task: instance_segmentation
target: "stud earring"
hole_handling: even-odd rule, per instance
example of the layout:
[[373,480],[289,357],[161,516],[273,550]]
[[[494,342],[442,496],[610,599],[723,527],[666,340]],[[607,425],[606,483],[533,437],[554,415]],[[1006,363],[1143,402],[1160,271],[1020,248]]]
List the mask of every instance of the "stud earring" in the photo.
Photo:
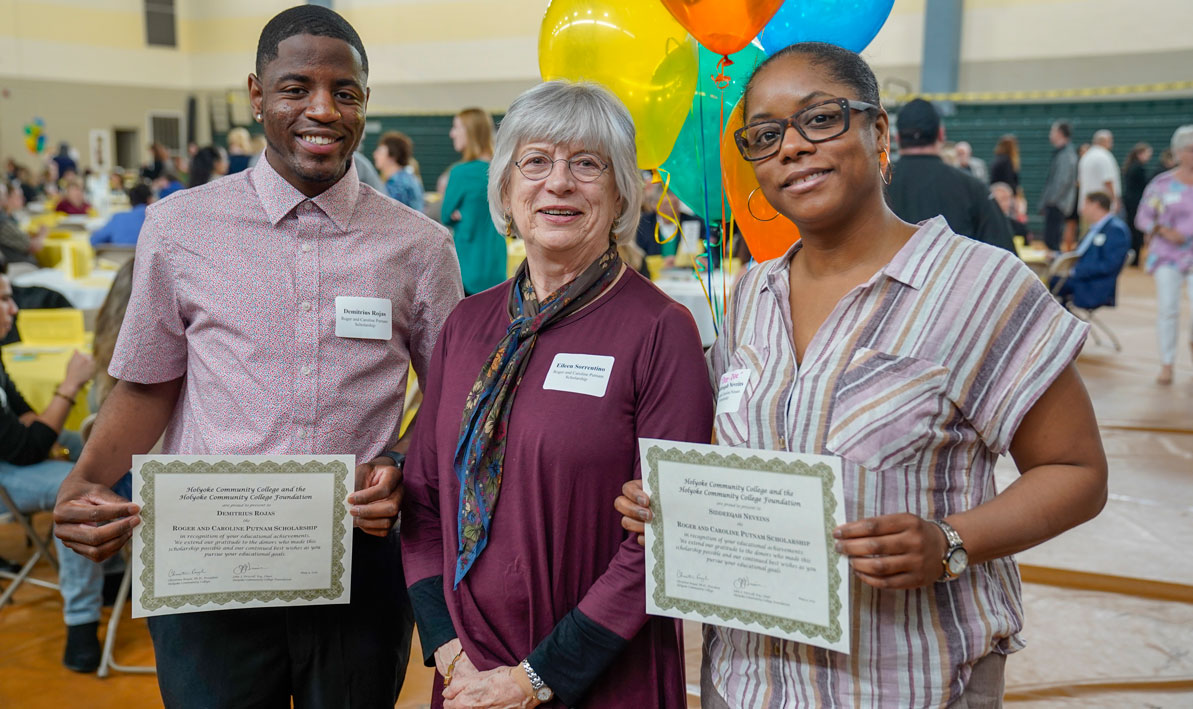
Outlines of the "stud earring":
[[257,113],[256,115],[256,119],[258,122],[262,121],[262,115],[261,113]]

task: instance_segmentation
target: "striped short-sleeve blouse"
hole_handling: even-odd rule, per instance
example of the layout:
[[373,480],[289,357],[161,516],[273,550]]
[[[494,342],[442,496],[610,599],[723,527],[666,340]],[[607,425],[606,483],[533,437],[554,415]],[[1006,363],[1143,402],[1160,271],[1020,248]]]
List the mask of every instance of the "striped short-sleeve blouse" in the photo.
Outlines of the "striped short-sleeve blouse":
[[[994,497],[995,460],[1007,450],[1024,415],[1080,351],[1088,328],[1057,304],[1040,281],[1013,255],[955,234],[940,217],[925,222],[886,267],[842,298],[796,363],[791,333],[789,262],[799,243],[785,256],[757,266],[739,282],[721,337],[708,355],[714,387],[724,372],[747,369],[750,381],[736,411],[718,411],[715,428],[719,444],[835,455],[842,458],[846,520],[908,512],[932,520],[970,509]],[[1018,568],[1011,557],[972,566],[958,581],[912,590],[878,590],[851,577],[851,655],[736,630],[706,625],[704,676],[730,707],[937,707],[947,705],[964,690],[974,663],[990,652],[1009,653],[1021,648],[1022,611]]]

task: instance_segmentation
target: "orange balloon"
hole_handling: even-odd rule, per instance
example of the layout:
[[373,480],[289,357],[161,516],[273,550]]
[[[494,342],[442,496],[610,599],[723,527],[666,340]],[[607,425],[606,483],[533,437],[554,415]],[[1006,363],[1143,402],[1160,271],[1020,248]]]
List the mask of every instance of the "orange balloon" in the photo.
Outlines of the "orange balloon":
[[767,24],[783,4],[784,0],[662,0],[663,4],[687,31],[691,33],[701,45],[718,54],[727,55],[740,51],[752,41]]
[[775,210],[770,204],[761,190],[751,164],[742,158],[734,142],[733,133],[743,126],[742,107],[740,101],[728,119],[721,141],[721,162],[726,196],[732,208],[735,221],[739,226],[754,259],[760,262],[781,256],[800,238],[799,231],[795,224]]

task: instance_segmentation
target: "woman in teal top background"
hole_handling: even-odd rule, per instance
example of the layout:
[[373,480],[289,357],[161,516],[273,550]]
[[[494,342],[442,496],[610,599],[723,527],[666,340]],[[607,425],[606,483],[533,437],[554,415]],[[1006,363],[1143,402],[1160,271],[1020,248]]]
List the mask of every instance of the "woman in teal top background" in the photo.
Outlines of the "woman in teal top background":
[[504,237],[494,229],[487,201],[488,170],[493,148],[493,123],[491,117],[480,108],[467,108],[455,116],[450,134],[455,149],[463,154],[463,160],[451,167],[441,207],[444,223],[452,230],[466,296],[476,294],[506,280],[507,249]]

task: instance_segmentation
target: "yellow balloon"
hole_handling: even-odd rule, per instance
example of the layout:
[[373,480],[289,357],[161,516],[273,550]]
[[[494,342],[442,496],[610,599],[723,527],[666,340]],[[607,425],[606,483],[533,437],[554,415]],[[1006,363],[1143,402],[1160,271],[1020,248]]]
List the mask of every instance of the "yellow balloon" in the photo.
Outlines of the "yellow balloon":
[[691,106],[697,82],[698,56],[697,44],[661,3],[641,0],[552,0],[543,19],[539,41],[540,74],[544,80],[561,79],[593,81],[604,85],[623,101],[635,122],[638,165],[644,169],[655,169],[667,159]]

